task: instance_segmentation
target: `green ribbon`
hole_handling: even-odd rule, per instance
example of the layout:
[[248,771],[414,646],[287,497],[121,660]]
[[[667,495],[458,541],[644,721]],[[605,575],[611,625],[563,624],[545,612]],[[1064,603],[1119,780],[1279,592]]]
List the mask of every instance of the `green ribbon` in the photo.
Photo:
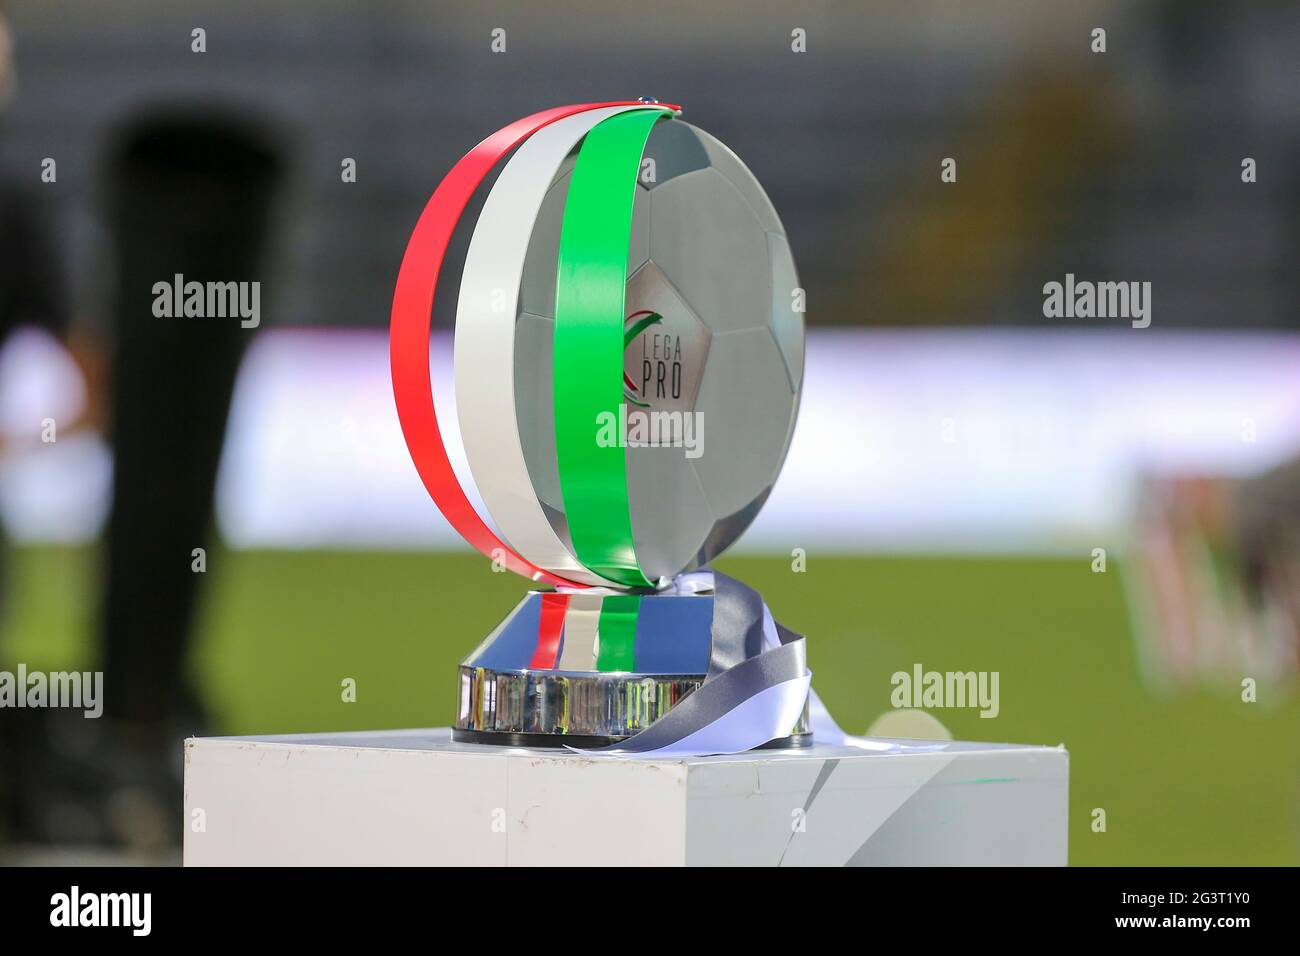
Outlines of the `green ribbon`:
[[610,595],[603,598],[598,623],[599,645],[597,659],[597,670],[603,672],[635,672],[635,640],[641,595]]
[[589,570],[629,587],[652,587],[636,561],[631,521],[622,419],[626,274],[634,195],[646,141],[655,123],[671,114],[664,110],[649,109],[618,114],[598,124],[586,135],[574,168],[565,205],[557,269],[553,378],[557,458],[565,513],[576,556]]

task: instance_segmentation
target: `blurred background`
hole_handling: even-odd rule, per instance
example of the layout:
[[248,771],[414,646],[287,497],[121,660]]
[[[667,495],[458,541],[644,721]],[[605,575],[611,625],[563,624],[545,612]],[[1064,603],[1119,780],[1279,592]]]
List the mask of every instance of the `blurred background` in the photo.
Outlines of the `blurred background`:
[[[1300,7],[1285,3],[742,3],[120,2],[0,2],[0,457],[0,670],[103,670],[105,715],[0,709],[0,860],[178,860],[183,736],[438,726],[452,720],[455,663],[517,602],[524,582],[491,570],[448,529],[410,465],[391,403],[386,332],[393,281],[411,226],[440,177],[475,142],[515,118],[554,104],[644,96],[685,104],[685,117],[729,144],[762,181],[785,223],[808,300],[809,345],[802,411],[788,463],[764,512],[720,567],[761,590],[780,619],[808,635],[817,688],[845,729],[862,733],[887,710],[895,670],[998,670],[1001,712],[935,711],[955,738],[1065,744],[1071,752],[1071,862],[1078,864],[1294,864],[1300,861],[1300,705],[1296,693],[1300,577]],[[261,322],[154,317],[152,284],[174,275],[261,281]],[[1151,282],[1151,320],[1044,317],[1044,284],[1078,280]],[[460,230],[435,305],[435,394],[445,394],[454,289],[469,230]]]

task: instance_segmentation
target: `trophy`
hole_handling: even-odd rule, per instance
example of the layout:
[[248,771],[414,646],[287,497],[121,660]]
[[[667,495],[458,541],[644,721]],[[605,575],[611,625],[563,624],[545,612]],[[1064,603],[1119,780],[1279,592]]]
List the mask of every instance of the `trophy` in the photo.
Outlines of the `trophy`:
[[[427,489],[455,530],[493,562],[537,584],[460,665],[455,740],[522,746],[562,746],[609,754],[720,753],[812,742],[811,688],[801,636],[778,625],[757,592],[707,566],[743,533],[765,503],[787,454],[799,404],[804,360],[803,296],[781,220],[755,177],[725,144],[682,119],[679,107],[647,99],[560,107],[517,120],[486,139],[455,164],[429,200],[407,245],[394,296],[390,343],[395,399],[408,449]],[[429,362],[430,309],[446,248],[470,198],[498,168],[474,226],[459,285],[454,342],[454,409],[469,475],[455,473],[434,408]],[[465,491],[471,478],[482,507]]]

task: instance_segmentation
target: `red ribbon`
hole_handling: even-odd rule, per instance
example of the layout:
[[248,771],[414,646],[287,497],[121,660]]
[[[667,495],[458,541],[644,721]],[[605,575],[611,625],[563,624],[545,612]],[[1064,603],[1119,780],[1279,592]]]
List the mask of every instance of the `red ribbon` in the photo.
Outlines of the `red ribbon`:
[[522,118],[493,133],[461,158],[437,187],[420,216],[408,242],[395,286],[390,325],[390,364],[397,412],[410,455],[430,496],[454,529],[470,544],[489,558],[502,560],[508,569],[531,579],[558,585],[585,587],[544,570],[523,558],[497,537],[471,505],[455,475],[438,427],[432,391],[429,357],[429,338],[432,306],[439,272],[455,227],[471,195],[499,160],[520,142],[548,124],[576,113],[607,106],[638,105],[634,100],[557,107]]
[[539,622],[538,641],[529,666],[533,669],[554,669],[560,653],[561,639],[568,601],[568,594],[560,593],[544,593],[542,597]]

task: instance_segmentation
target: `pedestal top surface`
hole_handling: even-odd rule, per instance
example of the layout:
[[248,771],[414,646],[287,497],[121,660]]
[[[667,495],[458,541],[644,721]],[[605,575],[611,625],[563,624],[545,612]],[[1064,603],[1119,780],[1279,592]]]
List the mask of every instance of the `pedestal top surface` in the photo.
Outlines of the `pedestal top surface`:
[[[578,760],[599,759],[561,749],[511,747],[464,743],[452,741],[450,728],[435,728],[348,732],[194,738],[186,742],[217,742],[247,745],[281,745],[346,749],[416,751],[435,753],[526,756],[533,759]],[[857,738],[857,745],[836,745],[817,743],[809,747],[749,751],[741,754],[689,757],[634,758],[664,763],[703,764],[725,762],[900,756],[918,754],[1064,750],[1063,746],[883,738]],[[625,760],[630,758],[610,757],[603,759]]]

